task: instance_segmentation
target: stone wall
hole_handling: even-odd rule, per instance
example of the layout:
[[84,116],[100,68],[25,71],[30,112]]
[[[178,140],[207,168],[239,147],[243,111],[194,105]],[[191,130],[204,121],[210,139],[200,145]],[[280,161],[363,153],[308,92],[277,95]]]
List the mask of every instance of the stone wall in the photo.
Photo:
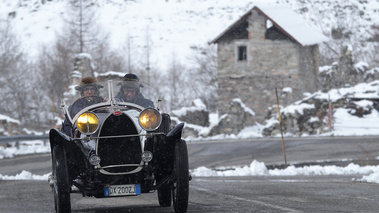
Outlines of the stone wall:
[[[256,119],[260,121],[264,120],[265,116],[267,113],[267,107],[272,105],[276,103],[275,87],[283,88],[290,86],[295,83],[287,78],[283,79],[279,76],[257,76],[249,77],[229,77],[219,78],[218,83],[223,85],[224,89],[219,91],[218,98],[219,96],[219,114],[221,115],[226,113],[229,111],[230,101],[236,98],[240,98],[247,106],[253,109],[256,113]],[[281,97],[282,103],[280,104],[289,104],[296,99],[293,98],[293,95],[284,93],[280,88],[278,92]],[[296,85],[292,85],[293,88]]]
[[324,92],[334,88],[338,88],[355,85],[362,82],[370,82],[379,79],[379,72],[378,68],[374,68],[368,71],[369,65],[364,62],[359,62],[355,65],[353,61],[353,56],[350,47],[342,47],[341,54],[339,60],[330,66],[325,66],[320,68],[319,77],[320,86],[322,91]]
[[20,134],[21,130],[19,126],[20,122],[17,120],[11,118],[7,116],[3,115],[0,114],[0,136],[6,136],[11,135]]
[[242,130],[247,127],[256,125],[255,112],[244,104],[240,99],[236,98],[232,102],[228,104],[228,109],[227,113],[221,116],[216,122],[211,123],[210,120],[211,119],[210,114],[205,105],[198,99],[193,102],[193,106],[189,107],[183,107],[182,109],[173,111],[171,115],[171,121],[172,128],[179,123],[185,122],[183,134],[183,138],[194,138],[214,136],[222,134],[231,135],[237,135]]
[[192,106],[188,107],[184,107],[178,110],[176,110],[172,111],[171,115],[172,123],[171,121],[171,126],[173,127],[180,123],[184,122],[185,124],[184,130],[183,133],[183,137],[192,137],[196,138],[203,134],[201,131],[204,127],[208,127],[210,125],[209,118],[209,112],[205,104],[200,100],[202,99],[196,99],[192,102]]
[[303,93],[306,92],[313,92],[319,89],[320,89],[320,82],[318,81],[319,71],[319,64],[318,60],[319,54],[319,49],[318,45],[314,45],[310,46],[298,47],[299,62],[298,77],[299,75],[298,87],[301,88],[297,97],[302,97]]
[[255,112],[253,111],[249,108],[239,99],[235,99],[230,103],[227,114],[224,114],[220,119],[217,125],[213,126],[211,130],[210,131],[209,136],[213,136],[221,134],[231,135],[232,134],[237,135],[243,128],[255,125]]
[[[335,112],[340,108],[347,109],[347,113],[353,116],[360,117],[371,114],[375,110],[379,110],[379,99],[369,99],[371,100],[352,98],[348,95],[337,100],[331,101],[327,99],[316,96],[309,97],[295,103],[289,107],[281,110],[282,130],[284,134],[291,134],[296,136],[307,135],[315,135],[329,132],[333,129],[334,121],[333,113]],[[270,109],[269,117],[271,118],[263,129],[261,134],[264,136],[276,136],[280,134],[280,124],[278,120],[278,113],[277,108],[274,106],[268,109]],[[367,104],[362,107],[362,103]],[[332,111],[330,113],[329,106]]]

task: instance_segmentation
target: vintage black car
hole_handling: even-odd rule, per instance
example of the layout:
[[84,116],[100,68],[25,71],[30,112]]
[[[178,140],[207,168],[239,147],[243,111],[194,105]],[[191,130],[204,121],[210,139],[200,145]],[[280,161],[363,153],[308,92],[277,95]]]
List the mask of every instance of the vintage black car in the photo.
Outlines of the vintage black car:
[[[70,193],[80,193],[84,196],[99,198],[104,198],[124,196],[135,196],[147,193],[157,192],[159,204],[164,207],[171,206],[171,202],[175,212],[187,212],[190,176],[189,171],[187,147],[186,142],[181,137],[184,124],[182,123],[170,128],[171,120],[169,115],[159,111],[160,101],[156,97],[156,92],[149,85],[140,84],[140,91],[143,96],[153,101],[155,106],[146,108],[137,104],[126,102],[117,98],[117,94],[123,81],[108,80],[105,84],[99,83],[103,88],[100,95],[80,97],[69,107],[62,102],[62,107],[68,120],[72,125],[71,133],[65,133],[60,129],[51,129],[49,134],[52,158],[52,174],[49,179],[50,185],[54,194],[55,208],[56,212],[71,212]],[[83,101],[92,103],[88,106],[82,105]]]

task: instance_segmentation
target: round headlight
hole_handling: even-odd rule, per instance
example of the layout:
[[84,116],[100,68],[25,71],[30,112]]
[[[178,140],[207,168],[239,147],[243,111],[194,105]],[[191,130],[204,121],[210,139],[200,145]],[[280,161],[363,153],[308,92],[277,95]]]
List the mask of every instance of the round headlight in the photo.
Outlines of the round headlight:
[[151,108],[147,108],[141,112],[139,118],[139,123],[142,128],[148,131],[152,131],[157,129],[160,126],[162,119],[161,115],[158,110]]
[[89,112],[86,112],[82,114],[77,118],[77,126],[80,132],[84,134],[90,134],[94,133],[97,129],[99,125],[99,121],[97,116],[93,113]]
[[91,164],[95,166],[100,164],[101,158],[100,160],[100,156],[94,154],[90,156],[89,161]]
[[144,151],[141,156],[142,160],[142,161],[146,162],[146,163],[151,161],[153,157],[153,154],[149,151]]

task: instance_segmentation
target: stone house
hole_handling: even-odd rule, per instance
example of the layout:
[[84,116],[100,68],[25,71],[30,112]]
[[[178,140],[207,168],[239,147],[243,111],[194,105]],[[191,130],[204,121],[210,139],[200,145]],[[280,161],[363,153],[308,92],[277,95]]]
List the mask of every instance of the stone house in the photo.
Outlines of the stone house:
[[304,92],[313,92],[319,89],[318,76],[318,59],[319,51],[318,44],[329,40],[322,33],[310,27],[305,23],[300,15],[283,5],[273,6],[256,6],[247,12],[217,37],[209,43],[217,44],[218,64],[218,110],[220,115],[227,113],[233,99],[239,98],[249,107],[255,111],[257,120],[262,121],[266,114],[267,108],[276,104],[275,88],[277,88],[281,105],[286,105],[302,98]]

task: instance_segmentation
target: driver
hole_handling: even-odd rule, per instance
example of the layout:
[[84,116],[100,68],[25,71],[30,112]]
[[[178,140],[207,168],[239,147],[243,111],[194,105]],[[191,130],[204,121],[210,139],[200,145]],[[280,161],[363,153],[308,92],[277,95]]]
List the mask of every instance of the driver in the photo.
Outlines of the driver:
[[107,101],[103,98],[99,97],[100,93],[100,91],[99,90],[104,87],[96,82],[98,82],[96,78],[92,77],[84,77],[86,78],[82,78],[78,86],[74,88],[79,91],[82,98],[78,99],[73,105],[69,107],[69,111],[71,115],[72,116],[78,112],[82,109],[88,106],[105,101]]
[[[78,86],[74,88],[79,91],[82,98],[80,98],[71,105],[69,106],[68,111],[69,112],[71,117],[72,117],[82,109],[88,106],[105,101],[107,100],[99,96],[100,92],[99,90],[104,87],[103,86],[97,83],[97,79],[93,77],[84,77],[86,78],[82,78]],[[68,115],[65,115],[65,119],[62,127],[62,131],[71,137],[71,133],[72,125],[70,121],[67,116]]]
[[140,88],[144,86],[143,85],[139,83],[139,77],[134,74],[130,73],[125,75],[122,79],[120,90],[116,95],[115,98],[118,98],[120,101],[134,103],[143,107],[154,107],[154,103],[150,100],[145,98],[140,91]]

